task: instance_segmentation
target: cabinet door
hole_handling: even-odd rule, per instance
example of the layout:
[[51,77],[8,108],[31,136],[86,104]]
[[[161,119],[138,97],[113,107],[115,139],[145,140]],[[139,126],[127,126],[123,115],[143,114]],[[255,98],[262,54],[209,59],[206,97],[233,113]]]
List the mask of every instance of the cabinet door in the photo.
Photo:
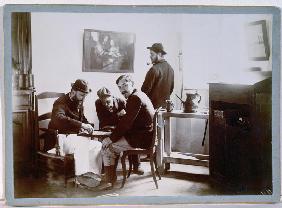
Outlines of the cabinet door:
[[13,112],[13,140],[14,162],[14,169],[15,173],[25,173],[29,171],[31,164],[31,159],[32,149],[30,133],[29,124],[29,112],[27,111],[21,111],[17,112]]
[[209,147],[210,149],[210,172],[213,177],[219,179],[219,180],[224,178],[225,172],[225,150],[224,152],[226,140],[225,131],[225,121],[223,117],[223,111],[219,110],[212,110],[211,112],[209,125],[210,131],[209,135],[210,135],[209,141],[210,143]]

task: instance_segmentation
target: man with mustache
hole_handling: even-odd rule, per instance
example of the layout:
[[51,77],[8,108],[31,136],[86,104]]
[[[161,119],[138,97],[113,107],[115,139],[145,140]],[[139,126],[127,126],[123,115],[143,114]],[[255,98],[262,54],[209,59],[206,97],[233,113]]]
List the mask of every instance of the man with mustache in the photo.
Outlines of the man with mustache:
[[[169,100],[174,88],[174,71],[170,65],[165,59],[164,56],[166,53],[163,47],[162,43],[154,43],[151,47],[147,47],[150,51],[150,58],[153,65],[147,73],[141,89],[151,100],[155,109],[161,107],[166,108],[166,100]],[[145,157],[147,158],[141,159],[143,161],[149,161],[149,156]]]
[[151,100],[155,109],[161,107],[165,108],[166,104],[166,100],[169,100],[174,88],[174,71],[170,65],[165,59],[164,56],[166,53],[161,43],[154,43],[151,47],[147,47],[150,51],[150,58],[152,62],[153,66],[149,70],[147,73],[141,89]]
[[88,84],[85,80],[79,79],[72,84],[71,91],[57,99],[54,103],[50,122],[48,127],[49,129],[58,130],[59,134],[59,144],[62,155],[69,154],[74,154],[76,182],[91,187],[99,186],[99,181],[96,175],[100,176],[102,164],[101,151],[101,142],[89,139],[91,138],[76,135],[81,132],[91,134],[94,130],[93,126],[89,123],[84,114],[83,102],[85,98],[92,90],[88,88]]
[[122,152],[128,150],[136,148],[148,148],[152,142],[153,136],[153,124],[154,108],[148,96],[144,93],[139,91],[134,87],[134,83],[130,75],[122,75],[117,79],[116,83],[119,89],[122,94],[127,100],[126,109],[125,108],[126,113],[119,121],[116,127],[113,131],[110,137],[104,139],[102,143],[102,152],[104,165],[105,169],[106,179],[107,182],[103,188],[112,188],[115,182],[114,178],[115,178],[116,171],[114,167],[115,158]]
[[[103,130],[112,131],[113,131],[116,126],[121,118],[126,114],[125,107],[126,109],[126,103],[123,99],[116,97],[111,94],[110,90],[104,87],[103,87],[97,91],[97,96],[98,94],[99,99],[97,99],[95,103],[97,115],[99,120],[99,129]],[[131,157],[131,159],[133,163],[133,173],[140,175],[144,175],[144,171],[141,169],[140,164],[139,158],[136,154],[135,155]],[[115,167],[116,169],[117,165],[119,157],[117,157],[115,163]]]

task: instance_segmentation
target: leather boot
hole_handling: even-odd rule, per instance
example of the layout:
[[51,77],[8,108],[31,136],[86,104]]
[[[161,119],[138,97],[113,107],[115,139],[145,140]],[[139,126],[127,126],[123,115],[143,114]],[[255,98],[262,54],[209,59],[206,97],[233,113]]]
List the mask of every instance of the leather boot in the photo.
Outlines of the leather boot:
[[144,171],[141,167],[141,165],[139,155],[132,155],[131,157],[133,165],[133,173],[139,175],[143,175],[144,173]]
[[112,178],[113,183],[115,183],[117,180],[117,176],[116,172],[119,160],[119,155],[115,160],[115,165],[114,163],[112,174],[113,177]]
[[99,190],[111,189],[113,186],[112,182],[112,178],[113,166],[104,166],[105,175],[105,179],[104,184],[103,182],[99,188]]
[[112,165],[111,167],[110,165],[111,171],[111,180],[112,188],[113,188],[117,180],[116,170],[114,165]]

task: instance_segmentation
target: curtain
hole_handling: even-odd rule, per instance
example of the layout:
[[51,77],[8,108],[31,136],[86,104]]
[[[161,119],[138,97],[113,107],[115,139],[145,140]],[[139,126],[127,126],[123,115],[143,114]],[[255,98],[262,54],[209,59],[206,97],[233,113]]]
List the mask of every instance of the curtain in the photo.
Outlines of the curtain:
[[20,12],[22,13],[12,13],[12,61],[13,67],[16,73],[19,74],[31,74],[32,72],[32,64],[31,43],[31,17],[30,13]]

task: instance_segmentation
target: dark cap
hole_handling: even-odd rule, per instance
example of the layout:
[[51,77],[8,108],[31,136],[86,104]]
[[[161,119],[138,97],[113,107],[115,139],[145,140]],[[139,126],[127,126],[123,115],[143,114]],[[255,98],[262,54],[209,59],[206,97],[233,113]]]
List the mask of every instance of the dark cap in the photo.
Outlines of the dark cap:
[[92,90],[88,88],[88,83],[84,80],[80,79],[77,79],[74,84],[73,82],[71,85],[73,90],[80,91],[84,93],[88,93],[92,91]]
[[97,94],[100,99],[107,98],[105,97],[110,97],[111,95],[111,93],[107,88],[103,87],[97,91]]
[[149,49],[157,53],[161,52],[164,56],[166,53],[164,50],[163,45],[160,43],[154,43],[151,47],[147,47],[147,49]]

